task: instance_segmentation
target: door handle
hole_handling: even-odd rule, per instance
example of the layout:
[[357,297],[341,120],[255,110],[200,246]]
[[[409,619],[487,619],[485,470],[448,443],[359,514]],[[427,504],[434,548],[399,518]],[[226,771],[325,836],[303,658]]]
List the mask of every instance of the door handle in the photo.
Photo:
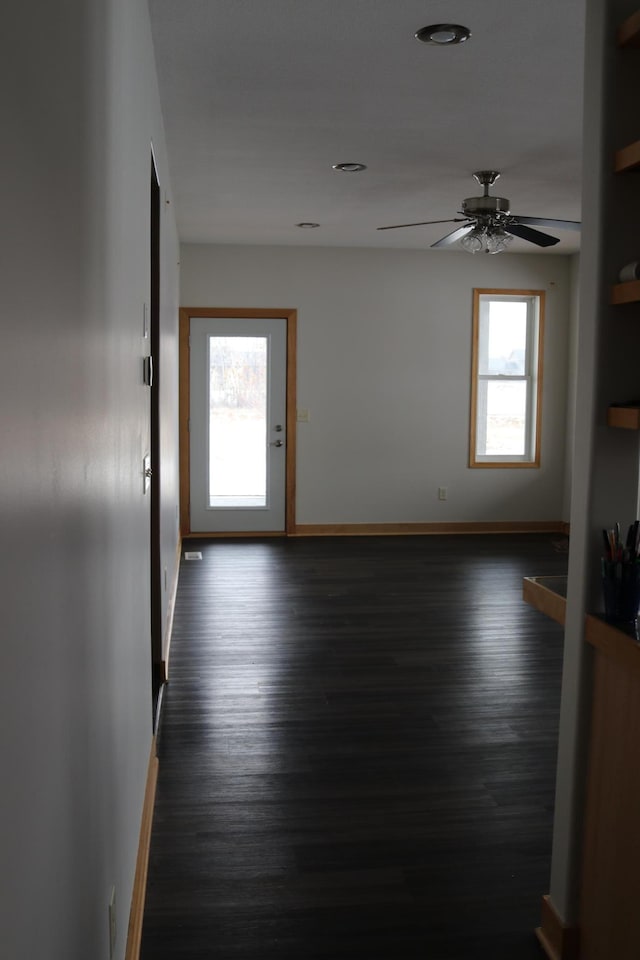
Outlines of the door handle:
[[270,442],[270,444],[269,445],[277,447],[281,447],[284,445],[284,441],[280,439],[278,439],[278,440]]

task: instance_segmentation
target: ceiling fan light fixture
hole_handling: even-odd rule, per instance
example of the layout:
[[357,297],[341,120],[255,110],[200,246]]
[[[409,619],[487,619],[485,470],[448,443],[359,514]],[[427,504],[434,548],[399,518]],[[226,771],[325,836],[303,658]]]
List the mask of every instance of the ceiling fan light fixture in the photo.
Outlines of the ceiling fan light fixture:
[[469,233],[464,236],[460,241],[461,246],[468,252],[472,254],[482,251],[485,246],[484,231],[481,229],[476,227]]
[[456,45],[464,42],[471,37],[471,31],[466,26],[455,24],[443,23],[445,24],[434,24],[423,27],[415,33],[415,38],[421,42],[434,45],[445,46]]
[[340,163],[332,165],[332,169],[333,169],[339,172],[348,172],[352,173],[359,172],[363,171],[367,169],[366,165],[361,163],[347,162],[345,163]]
[[497,254],[505,251],[508,246],[511,242],[513,238],[510,234],[506,233],[502,228],[498,227],[488,233],[486,241],[486,252],[490,254]]
[[513,237],[505,231],[500,225],[495,225],[489,224],[482,226],[476,226],[472,231],[461,238],[460,244],[464,250],[472,254],[483,252],[490,254],[497,254],[505,251]]

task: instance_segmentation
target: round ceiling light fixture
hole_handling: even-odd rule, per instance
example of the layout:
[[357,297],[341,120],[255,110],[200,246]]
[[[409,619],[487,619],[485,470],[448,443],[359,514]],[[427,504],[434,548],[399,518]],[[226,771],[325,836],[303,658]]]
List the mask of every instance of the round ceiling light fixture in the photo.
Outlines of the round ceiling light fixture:
[[348,162],[346,163],[340,163],[332,165],[332,169],[342,172],[360,172],[366,170],[367,168],[365,164],[359,163]]
[[471,35],[471,31],[463,25],[446,23],[442,24],[434,24],[423,27],[415,33],[415,38],[424,43],[433,44],[443,46],[454,45],[462,43],[468,39]]
[[300,222],[295,225],[299,228],[306,229],[310,229],[317,228],[321,225],[316,222]]

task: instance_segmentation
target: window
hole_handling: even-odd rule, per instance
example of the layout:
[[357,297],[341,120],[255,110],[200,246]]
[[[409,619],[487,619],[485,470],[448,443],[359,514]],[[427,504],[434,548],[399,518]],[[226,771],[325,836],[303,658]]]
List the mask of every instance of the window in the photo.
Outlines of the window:
[[540,442],[543,326],[544,320],[544,291],[474,289],[470,452],[470,467],[538,467],[540,462]]

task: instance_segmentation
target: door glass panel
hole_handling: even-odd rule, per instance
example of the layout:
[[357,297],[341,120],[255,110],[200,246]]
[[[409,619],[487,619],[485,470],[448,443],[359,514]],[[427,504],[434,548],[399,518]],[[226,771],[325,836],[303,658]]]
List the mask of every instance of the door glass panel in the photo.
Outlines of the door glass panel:
[[267,337],[227,336],[209,336],[209,508],[258,508],[267,506],[266,462],[267,410]]
[[484,381],[483,393],[486,389],[486,438],[478,436],[478,451],[481,455],[512,456],[523,456],[526,451],[526,410],[528,385],[526,380]]

